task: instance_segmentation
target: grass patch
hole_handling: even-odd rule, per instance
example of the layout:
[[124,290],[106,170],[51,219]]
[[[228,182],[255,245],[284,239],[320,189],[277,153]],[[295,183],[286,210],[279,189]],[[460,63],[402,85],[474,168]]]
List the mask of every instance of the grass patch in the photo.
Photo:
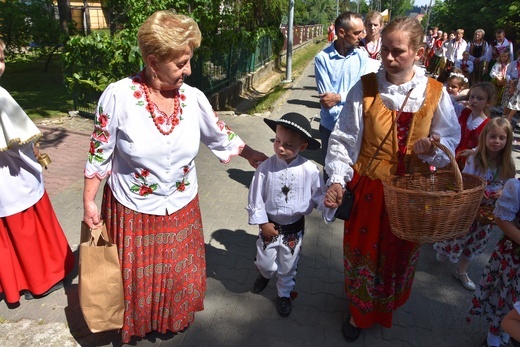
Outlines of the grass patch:
[[44,118],[49,118],[67,115],[68,111],[73,110],[73,102],[64,85],[60,58],[57,56],[52,59],[47,71],[43,71],[45,66],[45,62],[23,61],[19,61],[13,62],[7,61],[5,73],[2,76],[0,83],[13,97],[33,120]]
[[[299,77],[307,66],[324,47],[324,41],[320,39],[312,42],[301,48],[293,52],[292,61],[292,74],[291,78],[294,80]],[[273,106],[280,97],[285,93],[287,85],[280,84],[272,88],[272,90],[261,98],[259,100],[256,105],[252,108],[251,113],[261,113],[272,110]],[[286,61],[282,61],[282,67],[285,69]]]

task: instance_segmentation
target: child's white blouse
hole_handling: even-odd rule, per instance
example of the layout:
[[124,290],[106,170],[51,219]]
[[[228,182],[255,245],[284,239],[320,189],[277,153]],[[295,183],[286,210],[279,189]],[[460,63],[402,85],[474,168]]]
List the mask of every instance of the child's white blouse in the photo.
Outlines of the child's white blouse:
[[310,214],[314,208],[329,214],[326,220],[331,220],[335,210],[326,209],[323,204],[325,195],[324,184],[318,168],[315,164],[300,155],[295,158],[290,164],[274,155],[260,164],[255,173],[249,189],[247,210],[249,215],[249,224],[256,225],[268,222],[268,218],[281,225],[291,224],[299,220],[302,216]]
[[[486,181],[487,185],[485,189],[486,193],[492,193],[503,189],[504,185],[507,180],[501,180],[496,177],[501,173],[498,171],[487,168],[486,172],[482,172],[482,170],[478,169],[475,165],[474,154],[468,157],[463,170],[464,173],[472,174],[478,176]],[[492,204],[494,201],[485,197],[482,198],[482,204]]]
[[[135,75],[109,85],[101,96],[96,112],[95,128],[91,140],[85,172],[85,177],[107,178],[107,182],[117,200],[126,207],[138,212],[156,215],[164,215],[173,213],[186,205],[196,196],[198,186],[194,159],[198,155],[200,140],[224,163],[228,163],[231,157],[239,154],[244,146],[244,142],[220,120],[203,93],[197,89],[185,84],[180,89],[180,112],[178,122],[170,134],[164,135],[158,131],[149,111],[139,75]],[[155,117],[164,115],[155,109]]]
[[516,216],[520,209],[520,181],[516,178],[512,178],[507,181],[503,189],[502,196],[497,200],[496,205],[494,212],[495,217],[508,221],[515,221]]

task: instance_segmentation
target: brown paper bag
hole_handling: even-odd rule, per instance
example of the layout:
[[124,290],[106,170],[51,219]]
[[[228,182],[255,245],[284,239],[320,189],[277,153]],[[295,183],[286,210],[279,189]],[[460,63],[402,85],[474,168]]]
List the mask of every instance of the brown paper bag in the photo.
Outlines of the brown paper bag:
[[123,324],[124,304],[123,283],[116,245],[110,243],[105,224],[99,229],[89,229],[87,225],[82,222],[81,240],[79,254],[79,295],[80,307],[87,325],[93,333],[121,328]]

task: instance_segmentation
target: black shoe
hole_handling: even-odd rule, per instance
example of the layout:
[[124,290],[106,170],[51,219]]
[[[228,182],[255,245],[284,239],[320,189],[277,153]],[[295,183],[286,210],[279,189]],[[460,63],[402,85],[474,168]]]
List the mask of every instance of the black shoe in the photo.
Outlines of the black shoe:
[[350,323],[350,317],[343,323],[342,328],[342,332],[344,337],[346,341],[351,342],[352,342],[356,341],[359,337],[362,329],[354,326]]
[[190,324],[188,324],[188,325],[183,328],[184,329],[179,330],[179,333],[183,333],[187,331],[190,327]]
[[283,317],[288,317],[292,310],[292,305],[291,300],[289,297],[279,297],[277,303],[277,310],[279,315]]
[[260,274],[259,275],[255,281],[253,289],[253,292],[258,294],[259,293],[263,291],[266,287],[269,281],[269,279],[265,278]]
[[62,288],[63,288],[63,281],[61,281],[57,283],[48,290],[42,294],[38,295],[33,295],[30,291],[26,291],[24,294],[25,301],[26,300],[38,299],[46,296],[53,292]]

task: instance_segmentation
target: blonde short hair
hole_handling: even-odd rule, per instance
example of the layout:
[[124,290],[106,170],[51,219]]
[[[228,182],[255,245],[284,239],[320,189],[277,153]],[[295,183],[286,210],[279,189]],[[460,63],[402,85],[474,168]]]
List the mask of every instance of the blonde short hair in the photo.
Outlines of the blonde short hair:
[[368,20],[373,19],[377,19],[382,26],[383,22],[383,17],[381,13],[381,12],[373,10],[367,13],[364,23],[367,24]]
[[200,46],[201,38],[201,32],[196,22],[190,17],[181,14],[177,14],[169,10],[158,11],[151,15],[141,26],[138,31],[138,43],[142,58],[145,62],[147,56],[153,55],[161,61],[170,61],[182,56],[188,46],[193,50]]
[[4,51],[6,47],[5,43],[1,38],[0,40],[0,51]]

